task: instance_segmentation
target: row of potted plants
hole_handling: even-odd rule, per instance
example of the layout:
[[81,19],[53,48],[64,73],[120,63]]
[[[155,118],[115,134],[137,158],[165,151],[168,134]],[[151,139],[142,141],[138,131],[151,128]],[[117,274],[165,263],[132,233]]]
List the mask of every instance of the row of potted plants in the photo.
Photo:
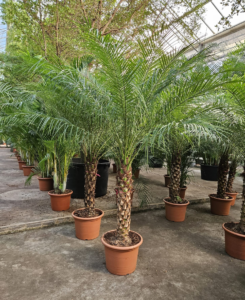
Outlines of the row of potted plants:
[[[234,104],[216,102],[211,95],[233,87],[232,79],[228,79],[221,74],[229,74],[229,70],[223,71],[214,68],[210,69],[204,62],[208,54],[209,49],[204,50],[189,59],[182,57],[183,52],[165,53],[156,36],[139,42],[137,55],[130,55],[130,46],[125,42],[113,40],[109,35],[105,37],[92,30],[83,34],[84,46],[93,56],[93,61],[89,66],[85,63],[78,66],[52,63],[43,58],[28,55],[15,61],[18,66],[6,64],[4,78],[7,82],[9,72],[23,88],[18,90],[19,86],[13,86],[14,94],[10,100],[4,97],[1,109],[1,126],[6,136],[12,137],[18,150],[22,151],[25,147],[17,147],[29,136],[32,141],[30,145],[41,145],[47,148],[39,163],[49,154],[52,156],[54,189],[50,194],[53,203],[51,208],[59,210],[65,198],[72,192],[66,188],[69,165],[74,154],[81,150],[84,156],[85,166],[85,208],[78,209],[74,214],[75,220],[82,220],[76,228],[83,228],[77,236],[87,239],[89,233],[94,238],[100,234],[93,229],[95,221],[100,224],[103,212],[95,207],[95,191],[98,162],[100,158],[109,153],[113,153],[113,157],[117,165],[116,185],[117,217],[117,228],[104,234],[101,240],[105,247],[106,267],[112,274],[123,275],[132,273],[136,268],[138,250],[143,241],[142,235],[131,230],[131,201],[134,189],[133,182],[133,162],[139,153],[153,143],[171,148],[171,168],[170,197],[165,199],[166,207],[187,206],[189,202],[179,196],[181,165],[181,157],[185,152],[186,142],[190,143],[193,139],[209,138],[217,142],[223,134],[228,140],[237,124],[243,124],[238,120],[231,125],[231,116],[223,113],[225,109],[233,110]],[[18,72],[27,72],[27,76],[21,76],[22,81],[18,82]],[[21,155],[33,154],[32,149],[28,147]],[[31,155],[24,157],[31,163]],[[230,129],[224,134],[227,123]],[[218,194],[222,192],[219,184]],[[39,147],[35,146],[35,155]],[[13,81],[5,83],[12,85]],[[15,103],[11,102],[14,97]]]

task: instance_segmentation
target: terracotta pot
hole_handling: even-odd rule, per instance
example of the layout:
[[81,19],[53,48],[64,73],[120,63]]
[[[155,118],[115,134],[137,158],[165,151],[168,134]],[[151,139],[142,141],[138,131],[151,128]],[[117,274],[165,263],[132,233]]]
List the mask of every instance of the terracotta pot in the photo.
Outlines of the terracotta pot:
[[231,206],[234,206],[236,198],[238,194],[239,193],[230,193],[226,192],[226,195],[230,196],[231,198],[232,196]]
[[179,195],[181,199],[184,199],[185,197],[185,195],[187,187],[186,186],[182,188],[179,188]]
[[137,169],[134,173],[134,176],[137,180],[139,177],[140,169]]
[[16,156],[18,161],[22,161],[21,158],[21,157],[22,156],[18,155]]
[[225,216],[229,215],[232,198],[231,196],[230,199],[223,199],[217,198],[211,195],[209,195],[211,207],[211,212],[214,214],[218,215]]
[[34,166],[30,166],[22,165],[23,171],[24,176],[29,176],[33,171],[31,170],[35,167]]
[[182,204],[178,204],[172,203],[165,201],[169,198],[166,198],[166,200],[164,200],[165,204],[165,209],[166,219],[170,221],[179,222],[183,222],[185,219],[186,212],[187,206],[188,204],[189,206],[189,202]]
[[50,194],[51,206],[52,210],[57,211],[61,211],[68,210],[70,206],[71,194],[74,192],[72,191],[66,194],[58,194],[50,193],[54,191],[48,192],[49,196]]
[[140,242],[136,245],[128,247],[123,247],[113,246],[104,241],[104,236],[106,233],[102,236],[101,240],[103,244],[105,249],[106,267],[109,272],[116,275],[125,275],[130,274],[134,272],[136,268],[139,248],[143,242],[143,240],[142,236],[137,233],[140,237],[141,238]]
[[112,165],[113,165],[113,173],[117,173],[117,166],[114,162]]
[[169,175],[164,175],[165,181],[165,187],[168,187],[170,185],[171,181],[171,179]]
[[233,232],[226,228],[225,227],[225,222],[222,226],[225,231],[225,250],[227,254],[233,257],[241,260],[245,260],[245,235],[240,234]]
[[16,153],[17,151],[17,149],[15,148],[13,148],[13,152]]
[[44,178],[38,177],[39,185],[40,192],[41,191],[49,191],[53,190],[53,178]]
[[[96,217],[88,218],[84,218],[78,217],[74,215],[75,211],[73,211],[72,215],[75,221],[75,226],[76,236],[78,239],[85,240],[91,240],[95,239],[99,236],[100,230],[100,226],[102,217],[104,216],[104,212],[103,211],[99,209],[95,209],[96,211],[101,212],[101,215],[100,215]],[[83,211],[86,208],[82,208]]]
[[19,170],[23,170],[23,168],[22,167],[26,165],[26,162],[24,161],[18,161],[19,166]]

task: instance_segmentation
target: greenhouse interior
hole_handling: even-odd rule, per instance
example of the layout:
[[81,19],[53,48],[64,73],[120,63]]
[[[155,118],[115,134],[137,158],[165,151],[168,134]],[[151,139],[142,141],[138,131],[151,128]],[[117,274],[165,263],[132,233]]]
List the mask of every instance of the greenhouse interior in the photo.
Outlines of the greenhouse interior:
[[245,1],[235,0],[169,0],[54,0],[1,0],[0,53],[0,300],[7,300],[168,300],[245,300],[245,153],[245,90]]

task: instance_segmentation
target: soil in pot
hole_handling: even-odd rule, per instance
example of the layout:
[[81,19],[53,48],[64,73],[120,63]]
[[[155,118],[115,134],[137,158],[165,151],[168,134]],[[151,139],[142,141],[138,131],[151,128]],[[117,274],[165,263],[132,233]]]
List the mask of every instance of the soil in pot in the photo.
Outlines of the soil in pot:
[[75,226],[76,236],[78,239],[85,240],[91,240],[96,238],[99,236],[100,230],[101,220],[104,215],[103,211],[99,209],[95,209],[95,216],[91,218],[88,214],[88,209],[86,208],[80,208],[82,209],[75,210],[72,214],[73,217],[75,221]]
[[168,187],[170,185],[171,181],[171,179],[169,175],[164,175],[165,181],[165,187]]
[[137,180],[139,178],[140,170],[141,169],[137,169],[134,173],[134,176]]
[[232,193],[226,192],[226,196],[227,195],[233,198],[231,202],[231,206],[234,206],[235,204],[236,198],[238,194],[237,192]]
[[112,165],[113,165],[113,173],[117,173],[117,166],[114,162]]
[[167,220],[175,222],[183,222],[185,219],[186,211],[188,204],[189,206],[189,201],[183,199],[182,203],[173,203],[171,202],[171,198],[166,198],[165,200],[164,198],[165,206],[165,215]]
[[49,191],[53,190],[53,178],[44,178],[38,177],[39,185],[40,192],[41,191]]
[[50,194],[51,206],[52,210],[57,211],[64,211],[69,209],[70,205],[71,196],[73,192],[73,191],[67,189],[63,194],[56,194],[55,195],[54,190],[48,192],[49,196]]
[[244,232],[242,232],[239,226],[239,223],[235,223],[231,222],[232,223],[224,223],[222,227],[225,231],[225,249],[227,254],[233,257],[238,259],[245,260],[245,236]]
[[229,215],[230,210],[231,202],[233,199],[233,198],[229,196],[228,195],[226,199],[217,198],[217,195],[215,194],[210,194],[209,197],[210,198],[211,210],[212,213],[218,215],[225,216]]
[[187,187],[186,186],[179,189],[179,195],[181,199],[184,199],[185,197],[185,195]]
[[24,161],[18,161],[19,166],[19,170],[23,170],[23,166],[27,165],[26,164],[26,162]]
[[125,246],[124,244],[120,246],[120,242],[117,238],[117,233],[115,229],[106,233],[102,236],[101,240],[104,245],[105,249],[106,267],[109,272],[116,275],[125,275],[130,274],[134,272],[136,268],[139,248],[143,242],[143,238],[137,233],[132,231],[129,232],[129,235],[132,240],[132,244],[129,246]]
[[29,176],[33,171],[31,170],[35,167],[34,166],[30,166],[22,165],[23,171],[24,176]]

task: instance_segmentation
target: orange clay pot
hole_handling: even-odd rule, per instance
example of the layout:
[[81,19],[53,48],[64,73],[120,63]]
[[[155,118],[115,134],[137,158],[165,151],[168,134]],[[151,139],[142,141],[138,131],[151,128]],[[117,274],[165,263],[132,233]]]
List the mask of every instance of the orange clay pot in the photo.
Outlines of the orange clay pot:
[[117,166],[114,162],[112,165],[113,165],[113,173],[117,173]]
[[41,191],[49,191],[53,190],[53,178],[44,178],[38,177],[39,185],[40,192]]
[[139,177],[140,169],[137,169],[134,173],[134,176],[137,180]]
[[182,204],[176,204],[165,201],[170,198],[165,198],[167,199],[163,201],[165,202],[165,215],[167,220],[175,222],[182,222],[186,219],[185,218],[187,206],[189,205],[189,202]]
[[171,181],[171,179],[169,175],[164,175],[165,181],[165,187],[168,187],[170,185]]
[[244,260],[245,260],[245,235],[240,234],[233,232],[226,228],[225,227],[225,222],[222,226],[225,231],[225,250],[227,254],[237,259]]
[[19,155],[15,156],[17,157],[17,161],[22,161],[21,158],[21,156]]
[[211,207],[211,212],[214,214],[218,215],[225,216],[229,215],[230,210],[231,202],[233,198],[231,196],[230,199],[223,199],[217,198],[211,195],[209,195]]
[[22,165],[23,171],[24,176],[29,176],[32,172],[32,168],[33,170],[34,166],[30,166]]
[[27,165],[26,164],[26,162],[24,161],[18,161],[19,166],[19,170],[23,170],[23,166]]
[[69,209],[70,205],[71,195],[73,192],[73,191],[68,192],[70,193],[64,194],[56,194],[52,193],[53,191],[48,192],[48,193],[50,196],[51,203],[51,207],[53,211],[64,211]]
[[141,240],[140,241],[137,245],[127,247],[123,247],[113,246],[109,244],[104,240],[104,236],[106,233],[102,236],[101,240],[103,244],[105,249],[106,267],[109,272],[116,275],[125,275],[130,274],[134,272],[136,268],[139,248],[143,242],[143,240],[142,236],[137,233],[136,234],[140,236]]
[[[76,236],[78,239],[85,240],[91,240],[95,239],[99,236],[100,230],[101,220],[104,215],[104,213],[103,211],[99,209],[94,209],[102,214],[98,216],[90,218],[83,218],[75,216],[74,214],[76,211],[73,212],[72,215],[75,221],[75,228]],[[79,209],[79,210],[83,210],[86,208],[81,208],[83,209]]]
[[236,199],[236,198],[238,194],[239,193],[230,193],[226,192],[226,196],[227,195],[233,198],[231,202],[231,206],[234,206]]
[[182,188],[179,188],[179,195],[181,199],[184,199],[185,197],[185,195],[187,188],[186,186]]
[[13,148],[13,152],[16,153],[17,151],[17,149],[15,148]]

